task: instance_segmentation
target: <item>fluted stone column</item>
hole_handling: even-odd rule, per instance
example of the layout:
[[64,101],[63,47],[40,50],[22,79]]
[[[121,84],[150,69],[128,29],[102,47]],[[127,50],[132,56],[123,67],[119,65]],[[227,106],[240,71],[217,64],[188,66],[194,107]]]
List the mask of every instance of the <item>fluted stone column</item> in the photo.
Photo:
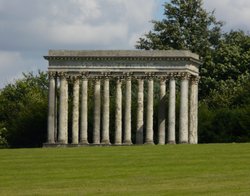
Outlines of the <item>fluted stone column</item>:
[[188,89],[189,85],[188,76],[186,75],[181,78],[181,86],[180,103],[180,113],[179,136],[179,143],[188,143]]
[[82,80],[82,85],[81,89],[82,93],[81,102],[81,118],[80,127],[80,144],[87,145],[88,143],[88,82],[87,78],[84,77]]
[[154,98],[153,90],[153,86],[154,82],[152,78],[151,77],[148,81],[148,87],[147,104],[147,114],[146,131],[146,135],[145,144],[154,144],[153,137],[153,96]]
[[198,131],[197,133],[198,125],[198,77],[194,77],[191,79],[190,90],[190,110],[189,117],[190,121],[189,126],[189,143],[192,144],[197,144],[198,142]]
[[120,79],[119,78],[116,82],[116,107],[115,124],[115,145],[121,145],[122,141],[122,91],[121,87],[122,83]]
[[100,80],[98,79],[97,78],[95,82],[94,97],[94,122],[93,139],[93,144],[97,145],[100,144],[100,129],[101,107],[101,99],[100,84]]
[[137,122],[136,139],[136,144],[143,144],[143,128],[144,124],[143,119],[144,103],[144,89],[143,91],[144,84],[144,80],[142,79],[138,79],[138,90],[137,107]]
[[105,145],[110,145],[109,131],[110,117],[110,111],[109,106],[110,108],[109,91],[109,80],[110,79],[106,78],[104,80],[104,87],[103,104],[103,126],[102,135],[102,139],[101,143]]
[[175,79],[176,78],[172,77],[169,82],[169,102],[168,119],[168,144],[174,144],[176,143],[175,132],[176,114],[175,116],[176,108],[176,84]]
[[68,142],[68,84],[67,80],[66,75],[62,74],[60,76],[60,94],[59,111],[59,128],[58,139],[58,143],[63,144],[67,144]]
[[78,144],[79,142],[79,78],[77,77],[75,78],[74,78],[73,95],[73,105],[72,122],[72,144]]
[[160,97],[158,112],[158,144],[163,145],[165,144],[165,123],[166,119],[165,115],[166,105],[166,81],[165,79],[161,79],[160,82]]
[[58,80],[56,76],[55,78],[55,100],[54,104],[55,102],[54,113],[54,117],[55,115],[54,122],[54,128],[55,126],[54,130],[54,134],[55,142],[56,144],[58,140],[58,88],[57,90],[58,84]]
[[126,91],[125,114],[125,122],[124,126],[125,130],[124,139],[123,143],[126,145],[130,145],[132,144],[131,137],[131,78],[127,78],[126,81]]
[[55,77],[56,77],[55,73],[53,73],[49,72],[49,89],[48,106],[48,126],[47,130],[48,132],[47,139],[47,143],[50,144],[54,144],[55,142],[55,122],[56,114],[55,116],[56,98],[56,86]]

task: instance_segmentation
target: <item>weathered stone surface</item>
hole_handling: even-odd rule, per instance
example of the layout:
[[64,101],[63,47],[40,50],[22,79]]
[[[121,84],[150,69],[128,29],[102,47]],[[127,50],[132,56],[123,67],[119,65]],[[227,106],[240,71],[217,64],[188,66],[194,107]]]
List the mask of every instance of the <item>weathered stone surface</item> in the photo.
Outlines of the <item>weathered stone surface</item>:
[[199,60],[199,56],[187,50],[155,50],[151,51],[147,50],[49,50],[49,56],[71,57],[94,57],[98,58],[103,57],[114,57],[118,58],[123,57],[137,57],[135,58],[142,57],[170,57],[175,58],[182,57],[180,58],[186,57],[190,57],[194,59]]
[[190,84],[190,108],[189,117],[190,121],[189,126],[189,143],[192,144],[197,144],[198,142],[198,130],[197,132],[198,126],[198,78],[196,77],[197,78],[192,78]]
[[189,85],[188,87],[189,82],[187,77],[183,77],[181,81],[181,87],[180,104],[180,116],[179,133],[179,143],[188,143],[188,91]]
[[74,79],[73,96],[73,106],[72,123],[72,144],[78,144],[79,142],[79,78],[75,78],[77,79]]
[[54,50],[50,50],[49,55],[44,57],[49,61],[49,71],[55,71],[68,72],[70,68],[71,74],[78,74],[80,70],[80,72],[88,72],[88,77],[94,78],[98,76],[103,77],[103,73],[107,72],[111,72],[113,76],[124,76],[124,73],[133,73],[133,76],[145,76],[149,73],[156,73],[160,75],[166,76],[167,74],[180,73],[184,72],[193,75],[198,76],[199,71],[198,68],[200,64],[198,55],[194,54],[189,51],[165,50],[167,51],[141,51],[137,50],[125,51],[76,51]]
[[122,143],[122,91],[121,87],[122,83],[120,79],[117,79],[116,84],[116,107],[115,124],[115,145],[121,145]]
[[103,102],[103,124],[102,137],[101,144],[110,145],[109,131],[110,117],[110,111],[109,106],[110,108],[109,91],[109,79],[105,78],[107,79],[104,79],[104,83]]
[[66,77],[67,76],[62,75],[61,77],[60,84],[60,94],[59,111],[59,126],[58,139],[58,143],[65,144],[69,143],[68,142],[68,83]]
[[154,96],[153,92],[154,86],[154,82],[152,78],[151,77],[148,81],[148,86],[147,103],[147,114],[146,131],[146,135],[145,144],[154,144],[153,137],[153,98]]
[[172,77],[169,82],[169,103],[168,120],[168,144],[175,144],[176,142],[175,132],[175,128],[176,120],[175,121],[176,113],[175,115],[176,109],[176,85],[175,78]]
[[142,79],[138,79],[138,90],[137,107],[137,122],[136,139],[136,144],[143,144],[143,133],[144,123],[143,119],[144,107],[144,93],[143,95],[144,89],[144,80]]
[[[50,72],[49,89],[48,126],[48,136],[46,146],[83,146],[88,145],[88,131],[93,135],[93,143],[89,145],[110,145],[109,130],[110,132],[110,94],[113,95],[109,88],[109,80],[116,80],[115,130],[114,141],[114,145],[132,145],[131,126],[131,106],[132,102],[131,93],[131,81],[138,80],[137,105],[137,118],[135,144],[155,144],[153,128],[154,112],[154,96],[160,96],[160,103],[157,118],[158,116],[158,144],[165,144],[166,132],[166,116],[168,116],[168,125],[167,143],[171,144],[175,144],[176,98],[175,86],[176,80],[180,80],[181,89],[180,98],[179,143],[190,143],[194,144],[198,142],[197,126],[198,90],[198,83],[195,79],[199,77],[199,66],[201,63],[197,55],[185,50],[147,51],[132,50],[118,51],[84,51],[62,50],[50,50],[48,56],[44,57],[49,61],[49,74]],[[95,80],[94,89],[94,93],[93,130],[88,130],[88,81]],[[68,145],[68,109],[73,107],[72,112],[72,143]],[[73,106],[68,107],[68,79],[71,85],[74,80],[73,95]],[[154,82],[158,82],[160,78],[160,95],[154,95]],[[147,84],[147,92],[146,109],[144,112],[144,80]],[[122,81],[126,84],[125,93],[125,101],[122,105]],[[59,86],[59,108],[59,112],[57,112],[57,86]],[[165,114],[165,102],[169,103],[168,110],[168,115]],[[166,79],[169,83],[169,91],[166,88]],[[166,101],[166,92],[169,92],[169,100]],[[144,115],[146,126],[144,135]],[[79,79],[81,82],[81,92],[79,88]],[[57,85],[57,78],[61,79]],[[123,114],[122,109],[123,105],[125,110]],[[100,90],[103,85],[103,91]],[[189,94],[189,86],[190,88],[190,97]],[[79,108],[81,111],[79,115]]]
[[55,95],[56,89],[55,75],[49,73],[49,90],[48,107],[48,132],[47,143],[55,143],[55,116],[56,118],[55,112],[56,94]]
[[93,144],[97,145],[100,144],[100,132],[101,114],[101,97],[100,84],[100,80],[98,79],[97,78],[95,82],[94,97],[94,120],[93,137]]
[[131,78],[127,78],[126,81],[126,87],[125,106],[125,118],[124,131],[125,131],[124,135],[124,139],[123,144],[127,145],[131,145],[132,144],[131,137]]
[[80,127],[81,125],[80,132],[80,144],[88,144],[88,80],[85,78],[83,78],[82,81],[82,85],[81,90],[82,88],[81,106],[81,118]]
[[165,129],[166,117],[165,113],[166,107],[166,83],[165,79],[162,79],[160,82],[160,93],[159,100],[158,117],[158,144],[163,145],[165,144]]

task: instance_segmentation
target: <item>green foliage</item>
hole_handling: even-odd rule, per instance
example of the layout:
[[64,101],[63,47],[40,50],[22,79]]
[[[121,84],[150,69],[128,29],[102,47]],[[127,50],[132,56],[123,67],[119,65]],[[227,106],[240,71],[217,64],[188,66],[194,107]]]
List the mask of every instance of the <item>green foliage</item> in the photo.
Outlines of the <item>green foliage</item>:
[[217,46],[220,37],[221,31],[222,22],[216,20],[213,12],[209,13],[202,7],[203,3],[202,0],[171,0],[170,3],[164,3],[164,9],[165,7],[164,14],[165,18],[161,21],[152,21],[153,25],[154,25],[153,30],[146,34],[145,33],[145,37],[139,39],[137,43],[136,48],[149,50],[151,49],[155,50],[156,49],[188,49],[194,52],[199,54],[203,57],[211,47]]
[[3,123],[0,123],[0,148],[4,148],[8,147],[8,143],[6,137],[7,139],[7,129],[5,128]]
[[250,135],[250,126],[246,119],[250,118],[249,114],[250,96],[250,36],[241,30],[228,32],[223,34],[221,30],[223,23],[215,19],[214,12],[208,12],[204,9],[202,0],[172,0],[164,5],[164,18],[160,21],[152,21],[154,29],[149,32],[137,42],[136,48],[148,50],[179,49],[187,49],[200,55],[204,64],[200,68],[200,74],[201,78],[199,86],[199,97],[200,101],[199,116],[199,142],[237,142],[249,141]]
[[214,92],[210,95],[210,91],[222,92],[225,88],[225,90],[230,89],[233,91],[238,91],[240,86],[244,87],[249,81],[250,65],[250,36],[246,34],[242,31],[231,31],[231,32],[223,34],[217,47],[208,55],[204,61],[204,65],[200,69],[202,77],[201,82],[201,98],[213,97]]
[[18,80],[13,84],[9,84],[1,91],[0,98],[0,123],[2,124],[6,131],[4,138],[8,143],[12,147],[28,147],[41,146],[44,141],[45,141],[47,117],[47,99],[48,87],[47,74],[43,72],[39,72],[38,75],[34,75],[33,73],[23,74],[23,78]]
[[199,110],[199,143],[214,143],[237,142],[250,142],[250,104],[243,106],[245,107],[229,108],[215,108],[217,109],[208,108],[207,104],[201,103]]
[[249,95],[250,85],[250,75],[247,73],[239,76],[239,77],[235,82],[233,79],[223,80],[218,81],[217,84],[216,88],[210,90],[209,96],[203,99],[203,103],[204,101],[209,107],[214,108],[232,108],[244,105],[250,103]]

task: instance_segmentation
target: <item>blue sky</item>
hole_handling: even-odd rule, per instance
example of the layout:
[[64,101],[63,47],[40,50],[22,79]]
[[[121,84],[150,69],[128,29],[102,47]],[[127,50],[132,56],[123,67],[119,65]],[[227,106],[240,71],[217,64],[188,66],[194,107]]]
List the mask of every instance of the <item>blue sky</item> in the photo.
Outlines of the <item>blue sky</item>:
[[157,10],[155,14],[155,18],[158,20],[161,20],[163,17],[164,9],[162,5],[166,2],[170,2],[169,1],[163,0],[159,0],[158,3],[157,7],[158,5]]
[[[134,46],[139,37],[148,32],[152,28],[151,19],[161,20],[163,12],[163,5],[166,0],[0,0],[0,85],[2,89],[7,83],[12,82],[17,78],[21,76],[23,72],[42,70],[47,70],[47,62],[42,57],[47,54],[49,49],[130,49],[134,49]],[[250,32],[250,0],[204,0],[204,7],[210,11],[215,9],[217,19],[227,22],[223,30],[227,31],[231,29],[241,29]]]

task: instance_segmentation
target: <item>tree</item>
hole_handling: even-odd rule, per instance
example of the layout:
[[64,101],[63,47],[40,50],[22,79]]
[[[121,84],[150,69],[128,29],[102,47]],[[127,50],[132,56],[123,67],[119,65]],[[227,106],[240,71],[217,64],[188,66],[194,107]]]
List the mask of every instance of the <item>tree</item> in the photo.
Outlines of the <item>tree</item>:
[[164,19],[160,21],[152,21],[154,29],[150,31],[137,42],[136,48],[148,50],[178,49],[188,49],[195,53],[199,54],[203,62],[200,68],[200,74],[201,78],[199,86],[200,109],[199,117],[200,121],[199,126],[199,142],[217,142],[250,141],[250,127],[249,122],[250,110],[250,101],[249,97],[250,83],[250,36],[240,30],[228,32],[223,34],[221,29],[223,25],[222,21],[217,21],[213,12],[208,12],[204,9],[202,0],[172,0],[164,5]]
[[47,103],[48,87],[47,74],[43,72],[39,72],[38,75],[34,75],[33,73],[23,74],[23,78],[18,80],[13,84],[9,84],[1,91],[0,96],[0,120],[1,126],[4,131],[4,141],[7,141],[10,147],[30,147],[41,146],[43,142],[45,142],[47,122]]
[[205,93],[202,97],[206,99],[211,107],[216,107],[221,106],[226,107],[230,107],[238,105],[241,101],[237,97],[244,92],[248,90],[247,87],[249,86],[250,78],[250,36],[239,30],[240,31],[232,31],[228,33],[223,34],[219,43],[217,47],[213,51],[211,57],[210,55],[211,60],[206,62],[206,66],[203,66],[202,70],[201,70],[203,74],[202,79],[203,84],[207,84],[202,86],[203,90],[201,92]]
[[202,7],[203,3],[202,0],[171,0],[170,3],[164,3],[164,9],[165,7],[164,14],[165,18],[161,21],[152,21],[153,25],[153,30],[148,33],[137,42],[136,48],[149,50],[151,49],[155,50],[156,49],[188,49],[193,52],[197,53],[202,57],[206,56],[211,48],[215,48],[218,44],[221,34],[222,21],[217,21],[214,15],[214,12],[208,12]]

